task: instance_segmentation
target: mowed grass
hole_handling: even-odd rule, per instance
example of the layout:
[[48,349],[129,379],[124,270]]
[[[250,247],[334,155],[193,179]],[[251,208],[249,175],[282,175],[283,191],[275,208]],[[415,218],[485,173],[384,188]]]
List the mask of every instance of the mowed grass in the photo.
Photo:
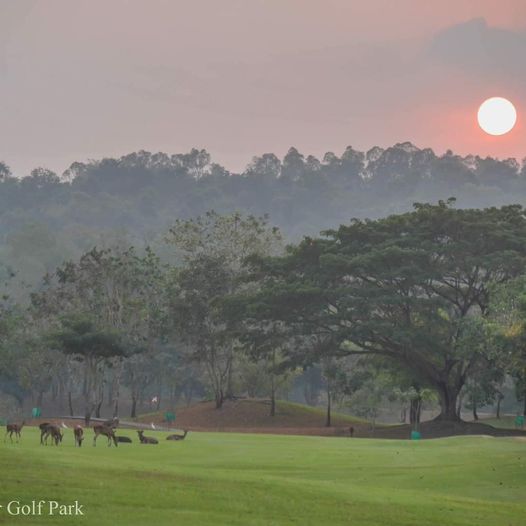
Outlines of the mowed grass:
[[21,444],[0,443],[0,505],[15,499],[25,503],[34,500],[58,500],[64,503],[79,500],[84,506],[85,517],[8,517],[4,508],[0,510],[0,524],[16,524],[165,525],[349,525],[452,525],[517,526],[525,524],[526,466],[526,441],[520,438],[463,437],[413,442],[407,441],[218,433],[190,433],[184,442],[169,442],[159,433],[160,444],[156,446],[138,445],[135,432],[119,430],[134,438],[134,443],[108,448],[101,437],[96,448],[91,445],[92,431],[87,430],[85,445],[81,449],[73,447],[72,431],[68,431],[60,447],[40,446],[38,430],[25,428]]

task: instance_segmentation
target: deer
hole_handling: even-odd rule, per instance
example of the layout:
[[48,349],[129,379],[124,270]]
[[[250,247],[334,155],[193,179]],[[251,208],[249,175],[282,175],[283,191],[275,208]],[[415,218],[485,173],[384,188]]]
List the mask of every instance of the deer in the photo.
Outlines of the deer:
[[60,441],[62,443],[63,435],[62,431],[60,427],[54,424],[48,424],[45,431],[43,438],[46,445],[47,445],[47,440],[50,435],[53,441],[57,447]]
[[132,439],[126,436],[116,436],[118,442],[121,443],[132,443]]
[[81,447],[84,439],[84,431],[82,426],[80,425],[76,425],[73,430],[75,442],[75,446]]
[[187,430],[184,430],[184,434],[183,435],[177,434],[168,435],[166,438],[166,440],[170,440],[177,441],[184,440],[188,432]]
[[108,447],[111,447],[112,440],[116,448],[118,445],[118,443],[113,426],[108,426],[104,424],[97,424],[93,426],[93,430],[95,434],[93,441],[93,446],[96,446],[96,441],[99,435],[107,436],[108,442]]
[[62,442],[63,434],[61,430],[58,425],[48,422],[44,422],[39,425],[40,431],[41,431],[40,442],[41,445],[47,445],[47,439],[51,436],[57,446],[59,441]]
[[139,439],[141,444],[158,444],[158,440],[156,438],[152,437],[147,437],[142,434],[145,433],[141,430],[138,430]]
[[21,436],[21,431],[25,424],[25,419],[21,424],[15,423],[6,425],[6,432],[4,440],[5,443],[7,439],[8,434],[9,435],[11,443],[13,442],[12,437],[14,433],[16,437],[16,442],[18,443]]
[[43,445],[44,443],[43,438],[44,440],[44,435],[45,435],[49,426],[53,425],[52,423],[48,422],[44,422],[39,425],[39,428],[41,432],[40,440],[40,444]]
[[119,423],[119,418],[115,417],[112,418],[107,420],[101,424],[114,429],[118,427]]

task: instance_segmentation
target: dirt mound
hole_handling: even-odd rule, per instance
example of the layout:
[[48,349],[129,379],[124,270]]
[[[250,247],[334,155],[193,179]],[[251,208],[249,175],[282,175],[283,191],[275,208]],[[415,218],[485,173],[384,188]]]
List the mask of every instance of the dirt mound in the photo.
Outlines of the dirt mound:
[[[335,414],[332,418],[332,424],[330,428],[325,427],[325,412],[318,408],[312,408],[304,405],[281,401],[277,402],[275,417],[270,416],[270,404],[268,400],[242,400],[225,401],[221,409],[216,409],[214,402],[201,402],[186,408],[179,408],[176,413],[175,427],[180,428],[194,430],[277,433],[282,434],[300,434],[333,436],[340,435],[348,435],[350,426],[360,426],[364,423],[347,415]],[[163,414],[152,414],[139,417],[140,422],[162,424]]]
[[[281,401],[277,403],[275,417],[269,416],[270,405],[268,400],[248,400],[226,401],[221,409],[216,409],[214,402],[201,402],[189,407],[178,409],[175,426],[180,429],[187,429],[195,431],[216,431],[308,435],[349,437],[349,429],[352,425],[355,438],[410,439],[412,429],[411,425],[378,425],[373,428],[369,423],[346,415],[336,414],[332,416],[332,427],[325,427],[325,411],[300,404]],[[450,422],[429,421],[421,423],[420,430],[423,439],[467,435],[510,436],[526,436],[526,432],[520,430],[498,429],[486,424],[470,422]],[[162,413],[139,416],[139,422],[165,425]]]

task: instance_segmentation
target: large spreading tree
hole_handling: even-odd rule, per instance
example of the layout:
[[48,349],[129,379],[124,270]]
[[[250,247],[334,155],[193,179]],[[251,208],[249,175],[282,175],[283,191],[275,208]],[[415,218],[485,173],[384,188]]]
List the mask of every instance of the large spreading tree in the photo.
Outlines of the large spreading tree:
[[377,221],[355,220],[349,225],[325,233],[325,237],[317,239],[307,238],[281,258],[261,258],[253,260],[255,270],[267,276],[264,288],[250,299],[251,311],[261,318],[286,322],[300,334],[325,342],[321,352],[339,356],[350,354],[383,355],[421,379],[423,384],[435,389],[439,395],[441,410],[438,420],[458,420],[457,398],[468,377],[484,359],[485,346],[466,346],[466,331],[472,331],[474,318],[487,316],[493,283],[502,283],[524,272],[526,265],[526,214],[520,206],[462,210],[455,209],[452,202],[435,204],[416,204],[413,212],[388,217]]

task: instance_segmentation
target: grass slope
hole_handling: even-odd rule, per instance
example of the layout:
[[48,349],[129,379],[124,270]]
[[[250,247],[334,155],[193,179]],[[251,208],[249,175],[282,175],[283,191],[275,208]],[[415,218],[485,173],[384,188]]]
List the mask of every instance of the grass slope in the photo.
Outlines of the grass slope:
[[[95,449],[90,444],[92,433],[88,430],[84,448],[74,448],[70,431],[59,448],[38,446],[38,430],[25,428],[21,444],[0,444],[0,466],[2,477],[0,504],[16,499],[22,501],[53,499],[65,502],[77,499],[84,505],[86,517],[7,517],[5,509],[0,509],[0,524],[21,524],[157,525],[301,525],[338,524],[402,526],[443,525],[518,526],[524,524],[524,497],[526,486],[526,441],[521,438],[460,437],[419,442],[231,433],[190,433],[184,442],[167,442],[159,432],[160,446],[121,444],[117,449],[106,447],[102,441]],[[132,431],[119,431],[135,438]]]

